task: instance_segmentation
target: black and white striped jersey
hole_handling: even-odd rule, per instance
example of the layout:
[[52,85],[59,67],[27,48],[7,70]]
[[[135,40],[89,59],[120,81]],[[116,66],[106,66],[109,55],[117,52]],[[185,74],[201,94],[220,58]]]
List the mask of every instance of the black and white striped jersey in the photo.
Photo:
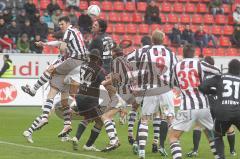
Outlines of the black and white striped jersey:
[[178,63],[177,62],[177,59],[175,55],[171,50],[166,47],[162,45],[152,45],[151,48],[146,51],[142,53],[141,59],[139,67],[139,77],[138,81],[141,85],[141,88],[144,89],[159,87],[170,84],[171,82],[171,74],[174,64]]
[[86,49],[83,37],[80,31],[76,28],[75,28],[71,25],[70,25],[64,34],[63,40],[67,43],[67,46],[70,53],[70,57],[78,59],[86,59],[86,57],[87,49]]
[[112,61],[112,74],[117,74],[119,77],[119,81],[115,82],[113,82],[113,84],[117,89],[119,94],[127,94],[131,93],[131,85],[133,81],[132,68],[129,62],[125,57],[121,56],[120,56],[116,58]]
[[180,108],[181,110],[200,109],[208,108],[209,106],[208,100],[206,96],[202,93],[199,91],[198,87],[202,82],[204,78],[204,73],[211,73],[216,75],[220,75],[220,71],[211,65],[206,63],[202,63],[197,59],[190,58],[186,58],[179,62],[174,66],[174,68],[173,75],[178,87],[180,88],[181,92],[181,103]]

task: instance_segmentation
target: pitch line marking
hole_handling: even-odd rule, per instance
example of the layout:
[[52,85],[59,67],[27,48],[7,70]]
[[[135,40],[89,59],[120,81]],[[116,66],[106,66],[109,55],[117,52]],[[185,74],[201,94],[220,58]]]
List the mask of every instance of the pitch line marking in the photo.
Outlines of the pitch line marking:
[[4,144],[11,145],[13,146],[26,148],[31,149],[35,149],[44,151],[55,152],[60,153],[67,154],[75,156],[81,156],[88,157],[92,159],[106,159],[108,158],[103,158],[95,156],[83,154],[70,152],[66,151],[58,150],[54,149],[50,149],[41,147],[29,146],[21,144],[11,143],[12,142],[1,141],[0,139],[0,144]]

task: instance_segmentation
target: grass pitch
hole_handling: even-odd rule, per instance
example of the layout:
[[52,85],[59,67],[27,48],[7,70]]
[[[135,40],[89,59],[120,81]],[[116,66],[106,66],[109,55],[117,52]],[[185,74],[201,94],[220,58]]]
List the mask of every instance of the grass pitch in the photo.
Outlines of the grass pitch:
[[[72,151],[72,142],[61,142],[57,137],[57,135],[61,130],[64,122],[53,114],[49,120],[49,124],[45,126],[42,130],[36,131],[33,135],[34,144],[27,143],[25,139],[22,135],[23,131],[30,126],[31,122],[41,113],[41,109],[38,107],[30,107],[32,108],[24,107],[0,107],[0,159],[103,159],[137,159],[138,157],[132,153],[131,147],[128,143],[127,138],[127,125],[119,125],[116,119],[118,134],[120,139],[121,145],[117,150],[110,152],[106,153],[100,152],[88,152],[81,149],[84,144],[85,144],[92,127],[92,123],[85,132],[80,141],[79,147],[79,151]],[[200,144],[199,155],[198,159],[213,159],[213,156],[210,150],[206,137],[202,134],[202,139]],[[152,126],[149,126],[149,133],[148,144],[146,150],[146,159],[159,159],[163,158],[157,153],[155,154],[151,153],[151,146],[153,135]],[[183,150],[183,154],[186,154],[192,147],[192,132],[184,134],[181,140],[181,145]],[[226,147],[225,150],[227,159],[240,159],[240,133],[238,132],[236,136],[236,148],[238,155],[234,157],[230,157],[228,143],[225,139],[225,143]],[[105,128],[100,135],[95,144],[97,148],[103,149],[107,145],[109,141],[105,132]],[[79,121],[73,121],[73,129],[71,136],[75,135],[76,129]],[[170,157],[170,152],[168,143],[167,141],[166,147]]]

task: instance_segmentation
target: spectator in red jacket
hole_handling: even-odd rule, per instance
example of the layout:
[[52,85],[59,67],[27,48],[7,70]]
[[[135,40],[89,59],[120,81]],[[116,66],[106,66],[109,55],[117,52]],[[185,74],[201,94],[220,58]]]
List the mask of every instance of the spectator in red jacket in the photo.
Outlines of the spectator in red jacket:
[[156,23],[159,24],[161,23],[161,20],[159,16],[159,8],[156,3],[155,0],[151,0],[146,9],[145,16],[145,23],[150,24]]
[[3,52],[9,52],[7,51],[5,50],[10,50],[11,49],[10,46],[12,47],[13,43],[13,41],[9,36],[8,34],[5,34],[2,39],[1,41],[0,39],[0,44],[2,48]]

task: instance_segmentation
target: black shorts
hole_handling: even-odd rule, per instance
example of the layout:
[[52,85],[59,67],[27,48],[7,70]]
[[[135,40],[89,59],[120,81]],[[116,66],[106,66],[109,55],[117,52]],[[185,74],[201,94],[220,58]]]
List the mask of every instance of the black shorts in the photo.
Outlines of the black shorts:
[[240,121],[225,121],[215,120],[214,124],[214,128],[216,132],[217,133],[218,133],[223,136],[224,136],[230,127],[231,125],[235,125],[238,129],[240,132]]

